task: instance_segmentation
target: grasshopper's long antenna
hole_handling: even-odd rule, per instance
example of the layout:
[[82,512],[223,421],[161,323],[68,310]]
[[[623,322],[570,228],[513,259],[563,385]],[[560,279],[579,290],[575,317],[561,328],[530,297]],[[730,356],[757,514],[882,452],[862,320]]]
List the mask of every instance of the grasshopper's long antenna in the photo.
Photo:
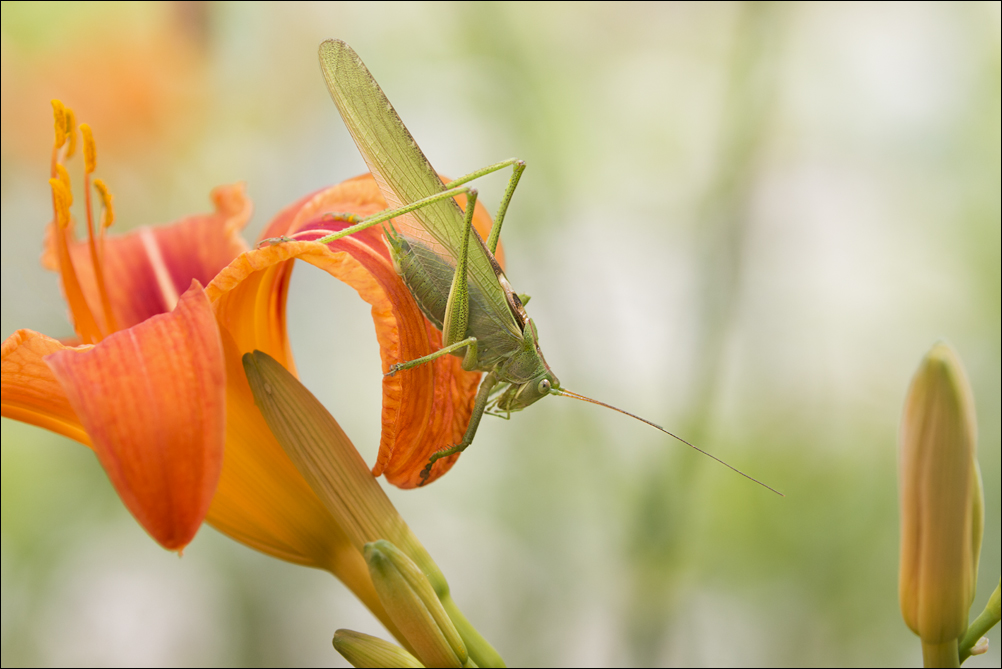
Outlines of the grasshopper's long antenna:
[[700,453],[712,459],[742,476],[754,482],[780,496],[785,497],[782,493],[759,480],[754,478],[713,455],[695,446],[689,442],[653,422],[636,415],[600,401],[563,389],[551,389],[550,393],[556,395],[584,401],[605,407],[634,418],[659,430]]

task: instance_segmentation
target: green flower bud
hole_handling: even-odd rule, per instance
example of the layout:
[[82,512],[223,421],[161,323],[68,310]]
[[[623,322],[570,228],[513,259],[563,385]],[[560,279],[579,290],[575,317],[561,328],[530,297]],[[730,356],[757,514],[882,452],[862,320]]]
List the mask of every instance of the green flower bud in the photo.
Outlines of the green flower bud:
[[460,667],[466,665],[468,658],[466,647],[426,576],[410,558],[388,541],[380,540],[365,545],[363,552],[377,593],[387,613],[421,660],[426,666],[441,667]]
[[905,622],[922,640],[925,648],[953,644],[964,634],[975,592],[983,527],[983,499],[976,453],[976,424],[972,394],[960,360],[948,346],[938,343],[926,356],[914,377],[906,400],[900,435],[899,469],[901,514],[900,605]]
[[402,648],[380,638],[349,630],[337,630],[333,638],[333,646],[353,667],[362,668],[396,667],[411,668],[419,668],[424,667],[415,657]]

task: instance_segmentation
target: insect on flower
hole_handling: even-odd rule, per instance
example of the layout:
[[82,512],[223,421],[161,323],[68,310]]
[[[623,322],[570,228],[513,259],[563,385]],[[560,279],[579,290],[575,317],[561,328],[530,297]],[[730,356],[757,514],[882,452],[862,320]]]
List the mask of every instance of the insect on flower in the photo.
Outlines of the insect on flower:
[[[331,216],[352,222],[351,226],[315,241],[327,244],[384,222],[385,240],[396,268],[426,318],[442,332],[442,348],[428,355],[391,366],[388,375],[408,370],[449,354],[461,357],[463,369],[485,372],[465,434],[459,444],[445,446],[432,454],[420,474],[423,482],[427,481],[436,460],[462,452],[472,443],[484,412],[505,414],[520,411],[549,395],[568,397],[604,406],[646,423],[748,477],[739,471],[646,419],[565,389],[545,361],[538,342],[537,328],[524,309],[528,298],[514,292],[495,256],[505,214],[526,162],[514,158],[496,163],[450,182],[443,183],[358,55],[343,41],[331,39],[320,44],[319,57],[328,90],[390,208],[360,221],[335,212]],[[511,166],[513,171],[488,238],[485,242],[471,225],[478,193],[466,183]],[[465,210],[455,201],[456,196],[466,196]],[[289,239],[266,240],[274,244]]]

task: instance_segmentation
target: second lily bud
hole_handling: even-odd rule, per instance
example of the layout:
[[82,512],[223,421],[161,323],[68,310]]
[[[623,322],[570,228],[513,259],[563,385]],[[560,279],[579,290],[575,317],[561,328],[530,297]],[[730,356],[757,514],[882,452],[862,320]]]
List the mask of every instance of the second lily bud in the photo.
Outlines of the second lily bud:
[[396,667],[411,668],[415,669],[424,667],[415,657],[402,648],[392,643],[370,635],[345,629],[339,629],[333,637],[333,646],[353,667],[360,668]]
[[410,558],[388,541],[380,540],[364,545],[364,555],[376,591],[387,613],[426,666],[447,667],[475,666],[470,661],[465,644],[445,610],[426,576]]
[[983,498],[976,449],[976,424],[972,394],[960,360],[948,346],[938,343],[925,357],[914,377],[907,397],[900,435],[899,465],[901,510],[900,603],[905,622],[922,640],[927,663],[956,662],[957,642],[967,627],[969,610],[974,598],[983,529]]

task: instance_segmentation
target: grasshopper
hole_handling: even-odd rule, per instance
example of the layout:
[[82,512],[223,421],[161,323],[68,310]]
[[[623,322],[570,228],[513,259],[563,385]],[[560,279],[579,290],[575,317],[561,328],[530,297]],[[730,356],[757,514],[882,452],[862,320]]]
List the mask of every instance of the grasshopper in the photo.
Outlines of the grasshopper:
[[[645,422],[746,477],[752,478],[648,420],[562,388],[559,380],[547,364],[539,346],[537,328],[524,309],[527,298],[514,292],[494,255],[508,204],[525,168],[525,162],[515,158],[499,162],[444,184],[437,174],[358,55],[343,40],[330,39],[319,45],[319,61],[331,96],[390,208],[316,241],[325,244],[382,223],[394,265],[423,313],[443,333],[443,348],[423,357],[391,366],[388,375],[403,371],[448,354],[461,356],[464,370],[485,372],[463,441],[434,452],[420,475],[426,482],[436,460],[463,451],[472,443],[484,412],[510,415],[549,395],[565,396],[605,406]],[[466,183],[510,166],[512,173],[486,243],[471,225],[478,192]],[[465,194],[467,201],[464,212],[453,198]]]

